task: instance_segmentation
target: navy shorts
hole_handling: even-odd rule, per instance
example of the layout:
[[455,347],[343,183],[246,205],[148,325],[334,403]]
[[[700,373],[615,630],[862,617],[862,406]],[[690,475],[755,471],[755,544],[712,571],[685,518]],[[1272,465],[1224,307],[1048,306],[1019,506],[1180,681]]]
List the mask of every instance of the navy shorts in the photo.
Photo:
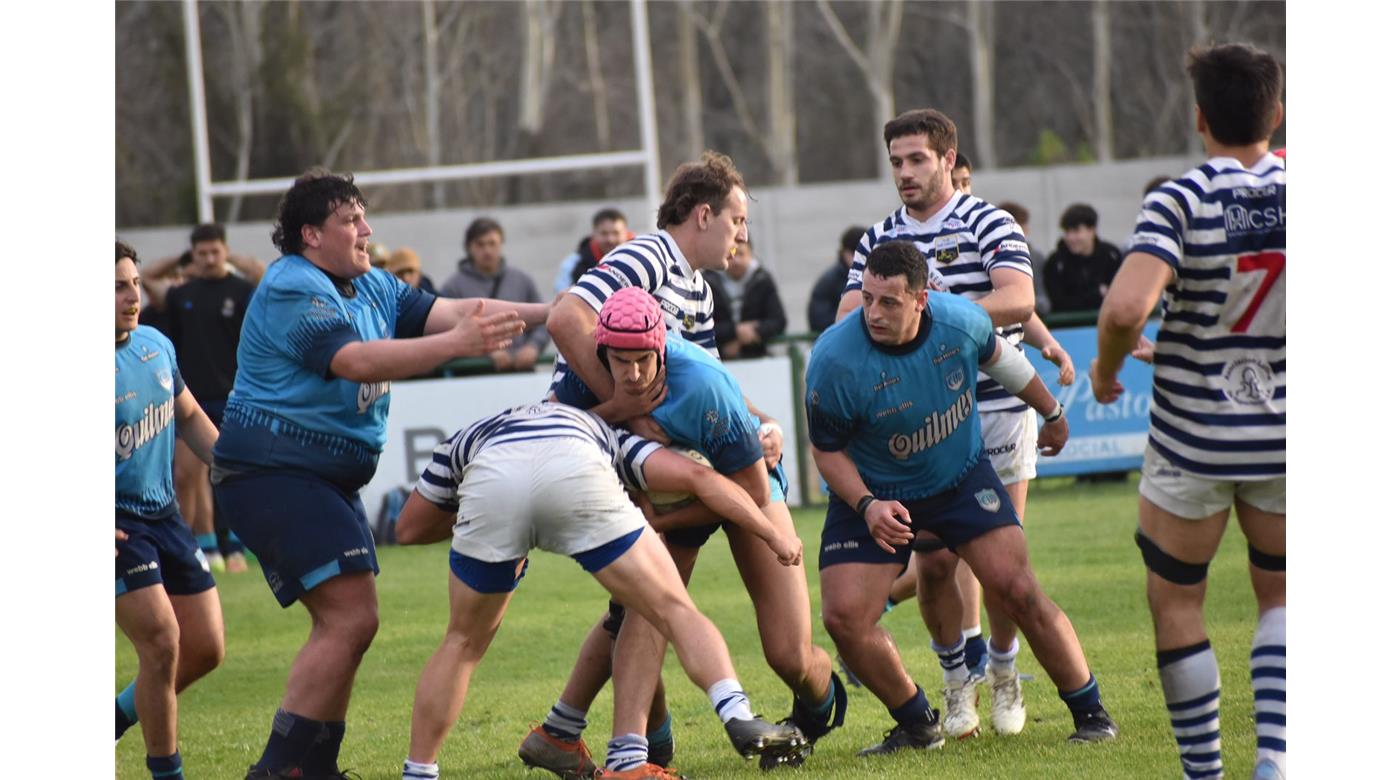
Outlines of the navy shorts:
[[[1020,524],[1010,498],[989,461],[984,457],[970,471],[958,485],[928,498],[901,502],[910,513],[912,530],[926,530],[936,535],[945,547],[955,550],[960,545],[997,528]],[[907,565],[912,551],[912,545],[897,546],[894,554],[883,551],[871,536],[866,521],[841,499],[833,495],[830,500],[821,540],[818,569],[841,563],[894,563]]]
[[234,532],[258,560],[272,593],[284,608],[326,580],[339,575],[364,571],[379,572],[373,537],[359,494],[348,494],[323,479],[304,473],[256,473],[231,476],[213,487],[216,503]]
[[164,518],[149,520],[117,509],[115,526],[128,535],[128,540],[116,542],[117,556],[115,562],[116,596],[145,587],[160,584],[170,595],[193,595],[215,587],[215,581],[210,573],[208,564],[191,531],[177,511]]
[[[699,548],[704,546],[710,537],[727,522],[721,521],[703,525],[684,528],[666,532],[663,537],[668,544],[689,548]],[[780,462],[774,470],[768,472],[770,491],[770,501],[782,502],[786,500],[788,489],[788,482]]]
[[[479,593],[513,593],[528,569],[528,557],[495,562],[486,561],[463,554],[454,549],[449,552],[449,567],[455,577]],[[588,573],[593,574],[611,564],[633,547],[645,529],[639,528],[598,547],[571,556]]]

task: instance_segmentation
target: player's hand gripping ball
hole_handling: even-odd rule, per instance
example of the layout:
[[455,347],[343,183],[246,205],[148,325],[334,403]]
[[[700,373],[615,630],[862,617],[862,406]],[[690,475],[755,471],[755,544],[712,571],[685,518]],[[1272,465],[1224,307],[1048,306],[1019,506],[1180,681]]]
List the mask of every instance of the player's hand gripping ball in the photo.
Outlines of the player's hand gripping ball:
[[[678,510],[695,502],[696,498],[693,494],[682,492],[653,490],[647,492],[648,498],[657,514],[664,514]],[[707,468],[712,468],[712,464],[704,454],[694,449],[678,445],[673,445],[667,449],[690,459]]]

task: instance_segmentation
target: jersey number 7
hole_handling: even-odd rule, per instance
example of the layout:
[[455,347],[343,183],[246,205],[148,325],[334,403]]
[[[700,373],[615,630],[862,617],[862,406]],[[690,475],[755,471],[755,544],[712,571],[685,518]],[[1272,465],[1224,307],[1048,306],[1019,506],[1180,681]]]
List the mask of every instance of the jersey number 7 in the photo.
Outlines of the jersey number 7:
[[1231,333],[1246,333],[1260,307],[1275,283],[1285,270],[1285,254],[1280,252],[1264,252],[1260,253],[1241,255],[1237,258],[1236,273],[1263,272],[1264,278],[1243,313],[1231,328]]

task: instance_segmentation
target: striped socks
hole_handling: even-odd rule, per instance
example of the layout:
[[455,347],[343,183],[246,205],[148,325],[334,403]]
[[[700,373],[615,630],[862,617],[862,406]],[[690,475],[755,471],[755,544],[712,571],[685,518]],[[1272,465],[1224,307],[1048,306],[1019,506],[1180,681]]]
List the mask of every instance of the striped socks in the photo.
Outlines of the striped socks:
[[648,745],[647,740],[644,736],[637,734],[627,734],[609,740],[607,748],[606,769],[610,771],[626,771],[640,767],[646,763],[648,755]]
[[430,763],[419,763],[409,760],[405,760],[402,775],[402,780],[437,780],[439,777],[439,767],[436,762]]
[[965,682],[972,675],[966,661],[966,650],[967,640],[960,637],[958,643],[951,647],[945,647],[938,645],[936,641],[930,639],[930,646],[938,656],[943,672],[945,684],[949,686],[959,685]]
[[716,712],[724,724],[735,718],[742,720],[752,720],[754,716],[751,710],[749,700],[736,679],[726,678],[717,682],[707,690],[707,694]]
[[1261,615],[1254,639],[1250,661],[1252,685],[1254,695],[1257,744],[1256,764],[1267,760],[1272,762],[1282,771],[1286,770],[1286,639],[1285,607],[1277,607],[1266,611]]
[[566,703],[561,698],[551,709],[542,725],[543,730],[549,735],[557,739],[568,741],[578,741],[587,725],[586,711],[580,710]]
[[1219,714],[1220,682],[1216,658],[1208,640],[1195,645],[1158,653],[1158,669],[1174,736],[1177,742],[1185,777],[1194,780],[1223,777]]

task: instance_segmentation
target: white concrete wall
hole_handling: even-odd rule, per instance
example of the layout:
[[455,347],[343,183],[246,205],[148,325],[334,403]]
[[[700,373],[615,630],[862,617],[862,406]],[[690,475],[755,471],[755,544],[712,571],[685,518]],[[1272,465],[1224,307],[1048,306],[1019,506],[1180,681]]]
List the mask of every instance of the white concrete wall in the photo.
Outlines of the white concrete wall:
[[[751,218],[756,257],[776,276],[793,333],[806,330],[806,301],[817,276],[835,259],[839,236],[850,224],[865,226],[883,218],[899,204],[890,180],[755,189]],[[641,197],[610,202],[587,201],[464,210],[369,215],[376,239],[392,249],[410,245],[422,257],[425,272],[438,284],[447,278],[463,253],[462,242],[467,224],[476,216],[491,215],[505,227],[507,261],[531,274],[544,297],[548,297],[559,262],[590,229],[591,214],[604,205],[614,205],[628,215],[631,226],[639,233],[654,230],[654,219],[645,213]],[[1100,212],[1099,236],[1120,245],[1132,230],[1145,182],[1157,174],[1176,176],[1199,162],[1195,158],[1173,157],[1118,162],[1104,165],[1074,165],[975,172],[974,192],[992,202],[1017,200],[1031,212],[1028,234],[1032,244],[1048,254],[1057,239],[1059,213],[1072,202],[1087,202]],[[123,230],[120,234],[144,256],[153,258],[178,253],[187,246],[188,227]],[[271,222],[228,225],[231,248],[270,261],[278,254],[270,243]]]

